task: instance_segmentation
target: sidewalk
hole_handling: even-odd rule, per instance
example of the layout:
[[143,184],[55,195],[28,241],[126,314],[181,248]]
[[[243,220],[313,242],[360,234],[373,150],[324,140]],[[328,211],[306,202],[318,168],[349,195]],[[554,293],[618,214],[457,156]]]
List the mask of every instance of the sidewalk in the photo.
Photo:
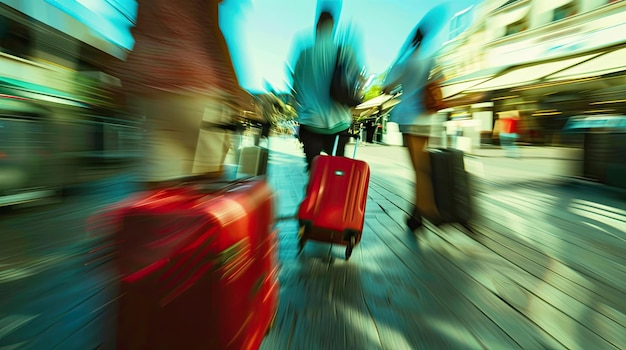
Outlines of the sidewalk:
[[[487,181],[530,180],[528,181],[556,179],[571,181],[582,176],[582,150],[573,148],[553,147],[520,146],[520,158],[506,158],[504,150],[497,148],[477,148],[466,154],[466,167],[469,172]],[[374,157],[379,163],[391,165],[395,168],[399,167],[408,172],[407,179],[411,181],[414,177],[407,158],[400,156],[393,159],[388,158],[391,149],[393,153],[406,154],[405,147],[377,144],[368,144],[365,148],[368,157]]]
[[[303,153],[292,138],[272,138],[268,178],[275,191],[277,226],[280,231],[281,301],[276,326],[267,336],[261,349],[529,349],[626,349],[626,200],[609,187],[560,181],[567,160],[530,158],[519,160],[497,157],[466,157],[466,163],[475,181],[476,232],[472,235],[454,226],[436,228],[429,225],[415,233],[406,231],[403,220],[412,207],[413,176],[404,147],[369,145],[359,148],[356,156],[369,162],[372,171],[363,239],[348,262],[343,260],[344,248],[309,242],[301,256],[297,257],[297,223],[295,215],[307,182]],[[111,349],[116,327],[117,277],[110,248],[86,254],[105,243],[87,231],[87,220],[99,207],[119,201],[135,190],[131,172],[93,184],[58,204],[6,212],[0,223],[0,296],[0,349]],[[330,265],[329,254],[337,258]]]
[[[322,244],[308,243],[302,255],[297,257],[297,222],[294,217],[307,181],[302,153],[291,139],[272,138],[269,180],[277,194],[277,215],[280,219],[281,302],[276,327],[265,339],[262,349],[433,349],[444,348],[535,349],[539,348],[606,349],[626,347],[626,234],[626,203],[609,192],[582,185],[566,186],[556,181],[565,161],[538,157],[518,160],[484,156],[467,159],[476,182],[476,233],[470,234],[452,226],[437,228],[428,226],[414,234],[404,229],[404,217],[412,208],[412,177],[404,147],[369,145],[359,148],[356,156],[369,162],[372,170],[363,238],[349,262],[342,260],[343,249]],[[327,259],[330,253],[336,258],[331,265]]]

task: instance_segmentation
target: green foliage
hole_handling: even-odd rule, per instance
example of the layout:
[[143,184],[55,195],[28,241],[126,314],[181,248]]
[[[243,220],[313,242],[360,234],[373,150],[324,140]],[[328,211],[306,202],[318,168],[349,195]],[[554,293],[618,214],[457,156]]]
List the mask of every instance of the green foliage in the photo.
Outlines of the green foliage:
[[382,94],[382,85],[371,85],[365,92],[363,101],[365,102]]
[[387,72],[383,72],[385,73],[378,74],[364,90],[364,102],[381,95],[382,94],[383,84],[387,74]]
[[296,117],[296,111],[290,104],[286,103],[278,96],[272,93],[267,93],[265,94],[257,95],[257,108],[264,119],[269,121],[274,127],[286,121],[293,121]]

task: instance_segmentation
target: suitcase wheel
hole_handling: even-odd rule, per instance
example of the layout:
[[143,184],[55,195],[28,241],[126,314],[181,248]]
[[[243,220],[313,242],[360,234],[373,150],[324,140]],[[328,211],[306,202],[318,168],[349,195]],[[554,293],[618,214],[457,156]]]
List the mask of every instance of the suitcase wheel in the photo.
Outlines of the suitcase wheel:
[[308,234],[310,233],[310,224],[305,223],[300,221],[300,225],[298,233],[299,242],[298,245],[298,254],[299,256],[302,252],[306,243]]
[[299,240],[298,247],[298,254],[299,256],[302,252],[304,248],[306,241],[306,240],[302,238]]
[[350,241],[346,248],[346,253],[345,251],[346,258],[346,262],[351,257],[353,249],[356,244],[356,239],[353,235],[351,238],[350,236]]
[[298,230],[298,255],[300,255],[304,249],[304,245],[306,244],[306,237],[309,232],[309,226],[301,222],[300,224],[300,228]]

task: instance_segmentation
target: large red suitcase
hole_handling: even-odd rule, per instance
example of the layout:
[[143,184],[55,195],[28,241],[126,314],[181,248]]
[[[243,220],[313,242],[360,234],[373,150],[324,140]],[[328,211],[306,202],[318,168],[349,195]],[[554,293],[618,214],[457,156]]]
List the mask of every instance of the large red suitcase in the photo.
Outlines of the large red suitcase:
[[277,238],[273,228],[273,194],[265,180],[255,179],[226,184],[194,185],[143,193],[116,207],[113,211],[118,223],[115,233],[121,282],[119,306],[117,344],[119,349],[258,349],[273,320],[278,306],[277,249]]
[[342,157],[320,155],[314,159],[310,172],[310,178],[305,197],[299,208],[298,217],[300,225],[299,236],[299,253],[303,250],[305,243],[310,240],[346,245],[346,261],[350,258],[353,248],[360,242],[362,234],[370,174],[369,165],[364,161]]

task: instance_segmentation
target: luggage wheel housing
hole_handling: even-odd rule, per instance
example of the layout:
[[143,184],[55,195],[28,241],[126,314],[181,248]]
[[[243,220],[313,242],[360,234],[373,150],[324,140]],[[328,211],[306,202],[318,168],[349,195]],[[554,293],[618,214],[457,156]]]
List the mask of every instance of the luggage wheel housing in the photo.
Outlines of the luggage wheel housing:
[[298,239],[299,237],[298,248],[298,254],[299,256],[302,252],[306,243],[308,234],[310,233],[311,229],[311,223],[309,222],[300,220],[299,222]]
[[344,233],[344,240],[348,242],[345,253],[345,257],[346,261],[349,260],[352,254],[353,248],[357,245],[356,238],[358,234],[359,233],[352,230],[346,230]]

